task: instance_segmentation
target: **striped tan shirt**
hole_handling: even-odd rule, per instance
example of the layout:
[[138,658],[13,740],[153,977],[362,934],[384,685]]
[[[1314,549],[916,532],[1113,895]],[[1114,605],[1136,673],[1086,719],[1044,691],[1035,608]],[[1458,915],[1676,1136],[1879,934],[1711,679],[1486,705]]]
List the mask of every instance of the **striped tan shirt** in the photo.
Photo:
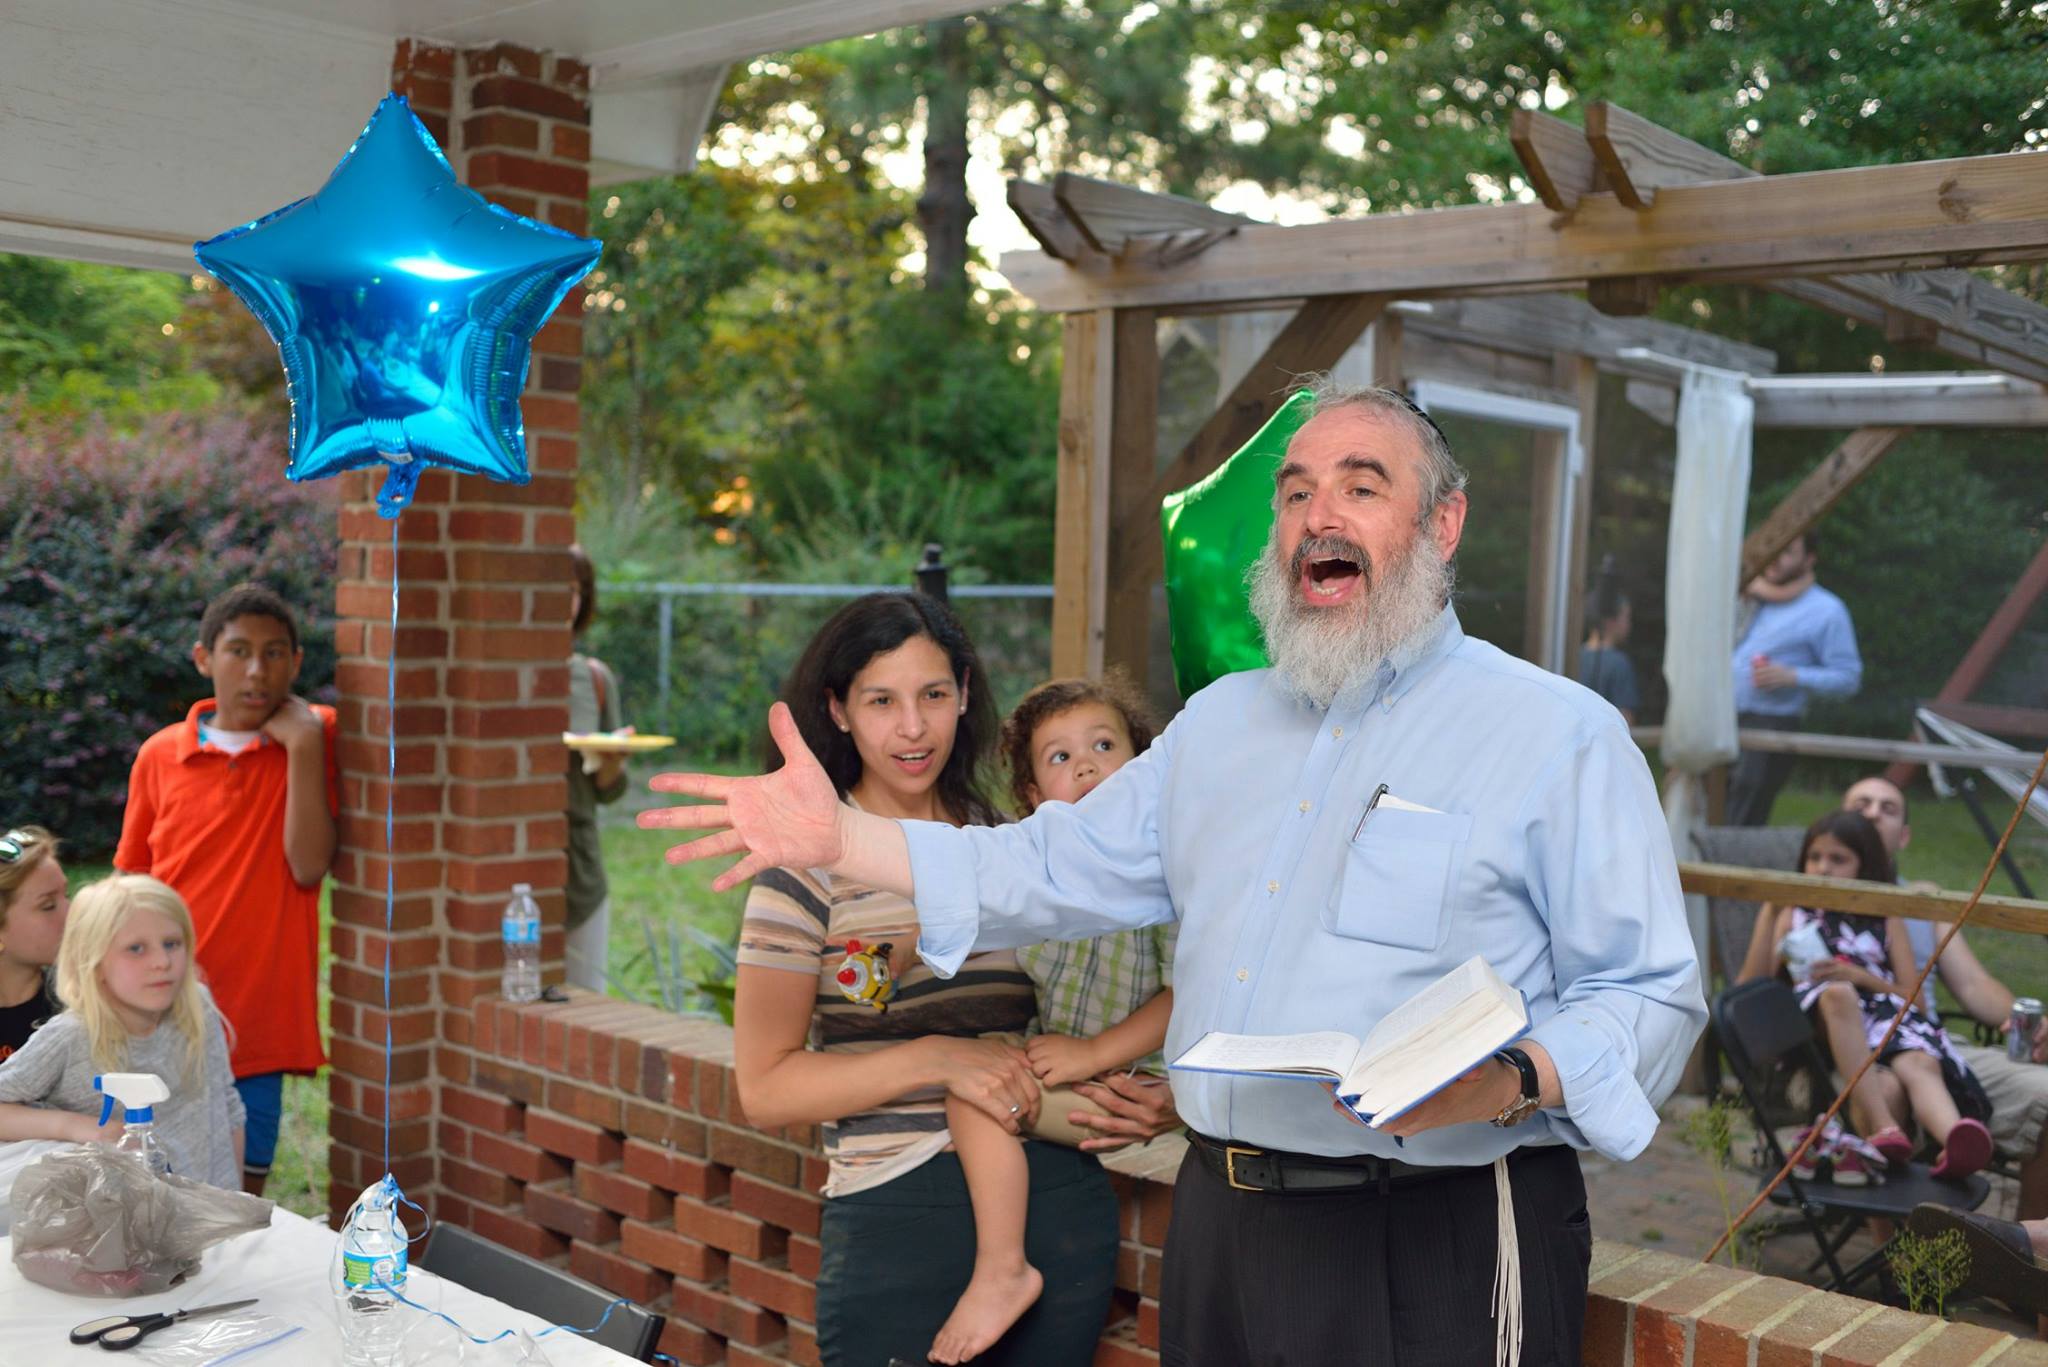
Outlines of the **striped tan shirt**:
[[[868,1052],[929,1034],[971,1038],[995,1032],[1027,1030],[1035,1011],[1034,988],[1010,951],[971,955],[952,979],[939,979],[920,961],[903,962],[896,993],[885,1012],[846,999],[835,980],[850,937],[871,950],[890,943],[901,949],[913,943],[918,924],[909,900],[815,870],[772,869],[756,877],[745,908],[737,955],[740,965],[813,974],[818,984],[808,1046],[822,1052]],[[911,1170],[948,1146],[942,1089],[925,1088],[821,1127],[830,1172],[824,1195],[836,1196],[878,1185]]]

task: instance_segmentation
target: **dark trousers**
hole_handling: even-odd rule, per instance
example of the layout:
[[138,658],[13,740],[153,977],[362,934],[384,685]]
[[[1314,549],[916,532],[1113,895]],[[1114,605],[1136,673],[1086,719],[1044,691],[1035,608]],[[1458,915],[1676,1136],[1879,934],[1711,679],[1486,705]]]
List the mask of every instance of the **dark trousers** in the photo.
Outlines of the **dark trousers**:
[[[923,1367],[934,1338],[970,1278],[975,1256],[974,1220],[958,1157],[950,1151],[879,1187],[829,1199],[823,1205],[817,1300],[818,1345],[824,1367],[888,1367],[892,1360]],[[1026,1142],[1030,1187],[1025,1256],[1044,1278],[1043,1295],[994,1348],[974,1359],[978,1367],[1083,1367],[1091,1361],[1108,1313],[1118,1248],[1117,1201],[1107,1175],[1092,1156],[1050,1143]]]
[[[1191,1152],[1178,1174],[1161,1294],[1161,1367],[1326,1367],[1345,1362],[1387,1367],[1486,1367],[1493,1362],[1496,1327],[1490,1308],[1497,1248],[1496,1190],[1491,1167],[1453,1169],[1447,1176],[1377,1188],[1290,1194],[1236,1191]],[[1519,1151],[1509,1159],[1520,1254],[1524,1328],[1520,1367],[1578,1367],[1592,1242],[1577,1155],[1560,1145]]]
[[[1768,824],[1775,799],[1790,775],[1796,756],[1785,753],[1742,750],[1731,773],[1723,821],[1727,826],[1762,826]],[[1791,732],[1799,729],[1801,717],[1748,713],[1738,714],[1738,728]]]

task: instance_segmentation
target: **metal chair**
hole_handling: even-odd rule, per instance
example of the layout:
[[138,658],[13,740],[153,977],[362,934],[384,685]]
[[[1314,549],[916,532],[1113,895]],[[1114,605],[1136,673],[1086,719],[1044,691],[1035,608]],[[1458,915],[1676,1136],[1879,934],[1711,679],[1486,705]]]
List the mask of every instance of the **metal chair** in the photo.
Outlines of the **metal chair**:
[[614,1306],[622,1298],[569,1273],[489,1241],[463,1227],[436,1222],[414,1264],[462,1286],[558,1324],[581,1328],[602,1324],[584,1337],[640,1361],[651,1362],[666,1318],[631,1302]]
[[[1845,1271],[1838,1256],[1844,1244],[1871,1219],[1888,1219],[1902,1226],[1906,1215],[1923,1202],[1972,1211],[1986,1199],[1990,1184],[1979,1174],[1957,1182],[1933,1178],[1926,1163],[1912,1162],[1868,1186],[1848,1186],[1790,1175],[1771,1195],[1771,1203],[1796,1214],[1815,1238],[1819,1253],[1807,1269],[1810,1274],[1825,1265],[1834,1278],[1825,1289],[1847,1291],[1881,1268],[1889,1241]],[[1749,1108],[1770,1167],[1765,1182],[1784,1166],[1788,1155],[1776,1138],[1769,1100],[1771,1078],[1783,1068],[1812,1069],[1822,1079],[1829,1075],[1809,1022],[1790,987],[1768,978],[1730,988],[1715,997],[1711,1016],[1731,1069]]]

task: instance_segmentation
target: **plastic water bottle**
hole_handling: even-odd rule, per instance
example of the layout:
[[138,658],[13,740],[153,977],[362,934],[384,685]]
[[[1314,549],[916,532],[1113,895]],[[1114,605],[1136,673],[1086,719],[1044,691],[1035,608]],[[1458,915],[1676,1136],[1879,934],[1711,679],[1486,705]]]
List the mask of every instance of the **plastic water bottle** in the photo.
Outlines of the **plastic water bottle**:
[[505,909],[502,922],[503,962],[501,993],[507,1001],[518,1003],[531,1002],[540,998],[540,913],[528,883],[514,884],[512,896]]
[[407,1233],[397,1211],[399,1189],[388,1174],[365,1191],[350,1210],[340,1232],[331,1277],[343,1341],[342,1367],[395,1367],[407,1318],[398,1314],[399,1304],[392,1292],[404,1290],[407,1273]]
[[132,1153],[142,1160],[154,1175],[165,1176],[170,1170],[167,1155],[153,1133],[152,1113],[150,1108],[144,1108],[137,1112],[130,1112],[122,1134],[114,1146],[118,1151]]
[[94,1085],[104,1096],[100,1123],[106,1124],[117,1101],[123,1106],[124,1129],[114,1146],[116,1150],[133,1154],[156,1175],[166,1175],[170,1169],[167,1155],[153,1132],[153,1104],[168,1099],[168,1091],[159,1077],[153,1074],[110,1073],[94,1077]]

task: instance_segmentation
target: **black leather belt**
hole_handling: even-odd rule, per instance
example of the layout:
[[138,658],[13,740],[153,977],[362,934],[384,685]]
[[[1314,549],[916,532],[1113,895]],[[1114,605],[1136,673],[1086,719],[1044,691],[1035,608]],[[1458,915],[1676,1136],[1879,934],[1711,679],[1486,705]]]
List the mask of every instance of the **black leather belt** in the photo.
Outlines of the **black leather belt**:
[[1484,1171],[1480,1168],[1457,1166],[1419,1166],[1376,1156],[1321,1156],[1269,1150],[1212,1139],[1190,1129],[1190,1144],[1208,1168],[1237,1190],[1272,1193],[1381,1188]]

